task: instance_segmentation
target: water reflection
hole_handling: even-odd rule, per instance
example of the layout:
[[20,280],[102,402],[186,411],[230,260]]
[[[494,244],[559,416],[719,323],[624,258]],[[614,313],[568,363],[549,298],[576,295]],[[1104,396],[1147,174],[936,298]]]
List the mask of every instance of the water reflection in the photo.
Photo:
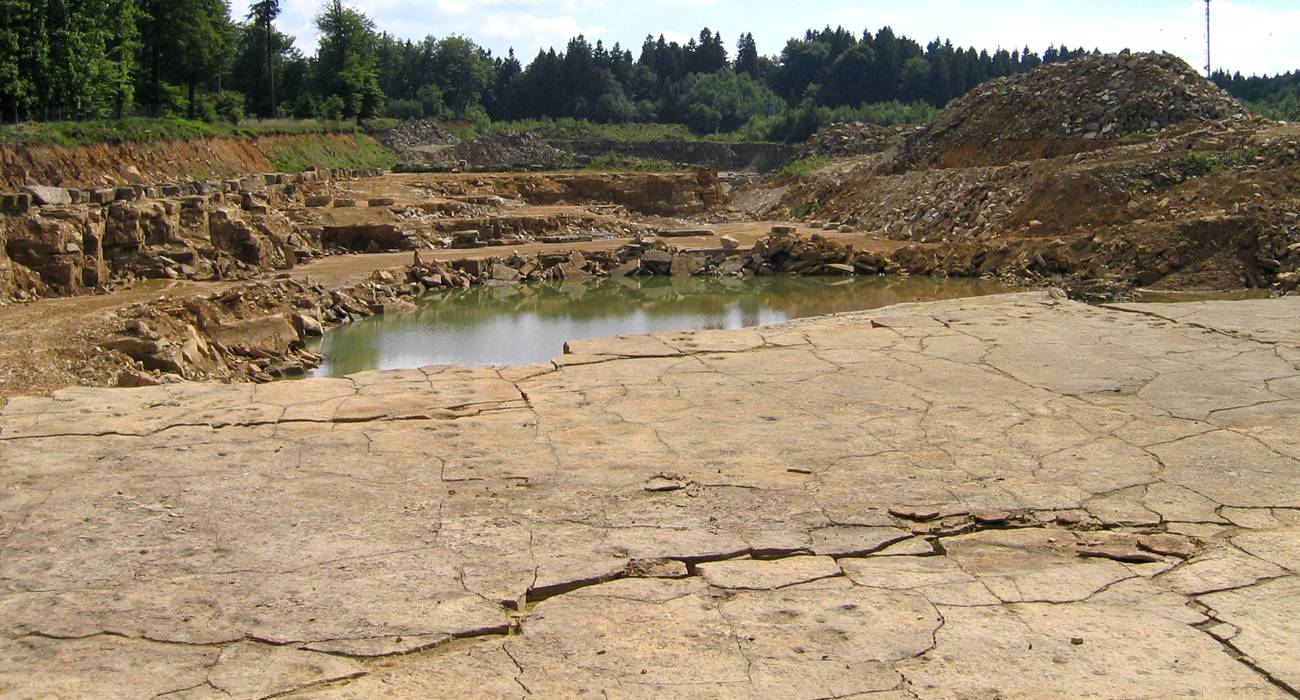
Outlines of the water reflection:
[[1009,291],[1005,286],[983,280],[875,277],[846,278],[777,276],[757,278],[625,278],[482,287],[426,295],[414,312],[370,319],[329,332],[316,349],[328,359],[314,376],[340,376],[366,370],[406,368],[435,364],[474,365],[507,365],[545,362],[560,354],[566,340],[689,329],[731,329],[772,324],[792,319],[875,308],[899,303],[976,296]]

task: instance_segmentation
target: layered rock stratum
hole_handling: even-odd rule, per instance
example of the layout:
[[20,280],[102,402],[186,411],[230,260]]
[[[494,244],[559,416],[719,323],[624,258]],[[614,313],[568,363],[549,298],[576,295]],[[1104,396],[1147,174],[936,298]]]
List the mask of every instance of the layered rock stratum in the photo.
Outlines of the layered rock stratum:
[[184,384],[132,390],[68,389],[46,399],[12,399],[0,418],[0,692],[15,697],[262,697],[290,693],[320,697],[791,697],[795,698],[1294,697],[1300,684],[1300,580],[1300,302],[1293,298],[1247,302],[1089,307],[1044,292],[897,307],[741,331],[680,333],[578,342],[548,366],[473,369],[437,367],[265,385]]

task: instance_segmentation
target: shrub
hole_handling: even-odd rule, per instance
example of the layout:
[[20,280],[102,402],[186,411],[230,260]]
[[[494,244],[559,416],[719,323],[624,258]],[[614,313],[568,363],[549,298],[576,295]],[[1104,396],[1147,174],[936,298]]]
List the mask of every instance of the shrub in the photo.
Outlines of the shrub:
[[237,91],[224,90],[215,94],[212,101],[213,109],[218,118],[230,124],[237,124],[245,118],[245,96]]
[[337,95],[331,95],[318,103],[316,115],[318,119],[329,121],[337,121],[342,119],[345,113],[347,106],[344,102],[343,98]]
[[800,179],[804,179],[811,175],[811,173],[829,163],[829,158],[819,156],[790,162],[783,168],[783,173],[788,176]]
[[702,135],[716,133],[720,128],[722,121],[722,114],[716,109],[706,104],[695,104],[690,107],[686,120],[688,128],[694,133]]
[[388,102],[385,108],[384,115],[389,118],[401,120],[418,120],[423,118],[425,114],[425,110],[424,106],[420,101],[412,99],[395,99]]

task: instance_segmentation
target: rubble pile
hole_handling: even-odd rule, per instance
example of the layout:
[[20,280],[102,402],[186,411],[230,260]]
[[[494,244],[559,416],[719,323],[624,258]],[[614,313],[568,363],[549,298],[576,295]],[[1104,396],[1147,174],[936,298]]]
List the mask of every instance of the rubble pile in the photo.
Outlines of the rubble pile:
[[748,252],[728,243],[729,237],[724,237],[723,247],[715,250],[689,250],[674,246],[655,236],[643,236],[613,251],[574,251],[534,254],[513,253],[507,256],[461,260],[448,263],[417,261],[408,272],[408,281],[428,290],[469,286],[473,284],[499,284],[598,277],[655,276],[729,276],[785,274],[814,275],[878,274],[903,271],[885,257],[854,250],[851,245],[815,234],[807,237],[793,235],[794,227],[777,226],[770,237],[761,240]]
[[[306,349],[307,338],[322,335],[326,328],[376,315],[414,308],[410,299],[425,289],[382,270],[360,284],[331,289],[321,284],[289,279],[241,284],[216,294],[162,299],[121,309],[118,333],[98,343],[105,351],[125,356],[118,384],[125,386],[143,386],[183,380],[264,381],[301,376],[321,363],[322,357]],[[469,285],[469,278],[448,270],[445,286]]]
[[470,169],[484,170],[553,169],[574,167],[576,161],[573,155],[560,150],[532,132],[499,132],[485,135],[475,139],[461,142],[448,150],[445,155],[451,159],[466,164]]
[[[899,166],[928,165],[952,167],[977,157],[998,162],[1084,151],[1142,132],[1153,132],[1183,122],[1244,121],[1249,118],[1245,108],[1174,55],[1148,53],[1094,54],[1062,64],[1047,65],[1025,74],[992,80],[979,86],[944,110],[930,125],[908,138],[899,157]],[[1071,145],[1044,145],[1044,141],[1077,142]]]
[[404,162],[422,162],[437,158],[437,154],[447,147],[460,143],[460,139],[449,132],[433,119],[403,123],[396,127],[380,131],[374,135],[384,146],[398,154],[400,160]]
[[901,144],[903,140],[924,127],[912,125],[904,125],[888,127],[858,122],[832,124],[820,129],[802,148],[794,160],[800,160],[819,157],[829,157],[833,158],[882,153]]

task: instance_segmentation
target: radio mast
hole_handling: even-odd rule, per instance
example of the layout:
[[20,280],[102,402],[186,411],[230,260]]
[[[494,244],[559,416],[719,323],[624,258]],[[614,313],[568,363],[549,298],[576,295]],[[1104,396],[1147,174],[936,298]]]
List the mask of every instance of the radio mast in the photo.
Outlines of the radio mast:
[[1212,65],[1211,42],[1211,0],[1205,0],[1206,8],[1206,70],[1207,78],[1211,78],[1213,73]]

